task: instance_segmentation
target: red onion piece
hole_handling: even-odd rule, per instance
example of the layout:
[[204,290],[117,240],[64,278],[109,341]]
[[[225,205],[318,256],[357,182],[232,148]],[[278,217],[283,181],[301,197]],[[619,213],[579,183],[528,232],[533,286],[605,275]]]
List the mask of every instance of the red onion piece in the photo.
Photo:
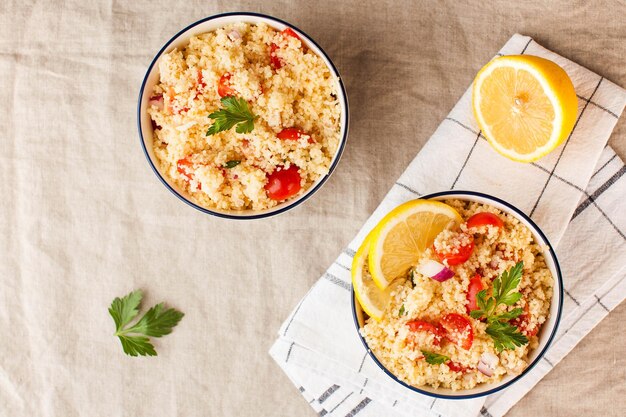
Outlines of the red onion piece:
[[164,106],[164,100],[162,95],[158,94],[151,97],[150,97],[149,101],[149,105],[157,107],[160,110],[162,110]]
[[494,371],[499,362],[499,358],[494,354],[490,352],[486,352],[482,354],[479,364],[478,364],[477,368],[480,372],[489,377],[493,376],[493,371]]
[[485,352],[481,357],[480,362],[484,363],[492,369],[495,369],[499,362],[499,358],[494,354],[490,352]]
[[236,30],[231,30],[233,31],[229,32],[228,36],[231,41],[234,41],[238,39],[241,39],[241,34]]
[[454,272],[442,264],[436,261],[432,260],[426,260],[419,265],[417,269],[421,274],[426,276],[439,282],[443,282],[453,277],[454,276]]
[[454,272],[446,267],[445,266],[443,270],[436,275],[432,277],[431,278],[439,282],[443,282],[453,277],[454,276]]
[[477,368],[480,372],[489,377],[493,376],[493,371],[488,365],[481,361],[478,365]]

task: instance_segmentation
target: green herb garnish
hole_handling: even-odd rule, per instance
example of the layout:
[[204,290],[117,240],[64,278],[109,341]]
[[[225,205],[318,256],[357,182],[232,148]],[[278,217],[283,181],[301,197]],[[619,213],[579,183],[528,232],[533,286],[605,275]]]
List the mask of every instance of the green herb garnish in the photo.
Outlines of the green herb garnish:
[[219,132],[229,130],[236,125],[236,133],[250,133],[254,128],[254,120],[259,118],[251,112],[246,101],[242,98],[238,98],[233,96],[229,96],[221,99],[223,108],[208,115],[208,117],[214,120],[213,124],[208,129],[206,136],[214,135]]
[[518,302],[521,298],[522,294],[516,291],[521,281],[523,266],[523,262],[519,262],[508,271],[503,272],[501,276],[495,279],[493,283],[493,296],[487,298],[487,290],[482,290],[477,295],[477,304],[479,308],[470,312],[470,316],[476,319],[485,318],[487,321],[487,334],[493,339],[495,348],[499,352],[506,349],[514,349],[518,346],[524,345],[528,343],[528,338],[520,332],[517,327],[509,323],[509,321],[518,317],[524,312],[521,308],[515,308],[510,311],[499,314],[495,314],[496,308],[500,305],[510,306]]
[[143,295],[141,290],[136,290],[122,298],[116,297],[109,308],[109,312],[115,322],[116,328],[115,336],[119,337],[121,343],[125,353],[131,356],[156,356],[157,353],[147,336],[158,337],[169,334],[182,318],[184,314],[172,308],[163,310],[163,303],[160,303],[151,308],[131,327],[125,328],[138,314]]
[[421,350],[421,351],[424,356],[427,363],[433,365],[438,364],[442,364],[450,360],[451,359],[447,356],[431,352],[423,350]]
[[522,346],[528,343],[528,340],[526,336],[519,332],[517,327],[506,322],[494,321],[488,325],[486,332],[494,340],[494,346],[498,352],[502,352],[504,350],[510,350],[514,349],[518,346]]
[[240,164],[242,162],[239,160],[230,160],[225,163],[223,167],[229,169],[234,167]]
[[399,317],[400,317],[406,314],[404,303],[399,310],[399,314],[398,312]]

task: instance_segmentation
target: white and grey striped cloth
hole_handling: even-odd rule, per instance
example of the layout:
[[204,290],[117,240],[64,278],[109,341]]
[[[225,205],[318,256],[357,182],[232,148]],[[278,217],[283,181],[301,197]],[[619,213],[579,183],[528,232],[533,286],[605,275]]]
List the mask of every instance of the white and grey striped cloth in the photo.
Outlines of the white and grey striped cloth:
[[[555,61],[565,69],[574,83],[579,100],[579,115],[574,129],[567,142],[536,163],[523,164],[510,161],[494,152],[479,132],[471,112],[471,93],[468,89],[347,248],[301,301],[282,326],[270,353],[319,415],[344,416],[406,416],[411,415],[457,417],[476,416],[502,416],[566,355],[585,335],[626,297],[626,213],[622,202],[626,196],[625,165],[606,143],[626,103],[626,91],[598,75],[540,46],[530,38],[516,34],[507,42],[498,55],[525,54],[541,56]],[[354,252],[366,234],[383,215],[398,204],[425,194],[449,189],[479,191],[499,197],[515,205],[533,218],[555,246],[562,268],[566,292],[560,329],[545,358],[526,376],[508,389],[485,398],[458,401],[434,399],[401,387],[379,369],[369,357],[357,336],[350,308],[350,266]]]

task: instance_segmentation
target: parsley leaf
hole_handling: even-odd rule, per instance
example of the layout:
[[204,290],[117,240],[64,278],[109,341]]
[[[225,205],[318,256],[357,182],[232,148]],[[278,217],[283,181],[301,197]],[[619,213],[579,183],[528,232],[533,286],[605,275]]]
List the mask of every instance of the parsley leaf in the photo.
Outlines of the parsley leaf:
[[523,313],[523,309],[521,308],[516,308],[512,310],[511,311],[500,314],[495,317],[497,321],[502,321],[502,320],[506,321],[514,319],[518,317]]
[[487,290],[480,290],[477,295],[477,303],[478,309],[470,311],[470,316],[473,318],[478,319],[484,316],[488,317],[492,315],[495,309],[496,305],[495,299],[491,297],[487,298]]
[[151,308],[131,327],[125,328],[138,314],[143,295],[141,290],[136,290],[122,298],[116,297],[109,308],[109,312],[115,322],[116,328],[115,336],[119,338],[125,353],[131,356],[156,356],[157,354],[150,340],[147,336],[158,337],[171,333],[173,327],[177,325],[184,315],[183,313],[172,308],[168,309],[163,309],[163,303],[160,303]]
[[520,261],[513,267],[509,270],[502,273],[502,275],[494,280],[494,289],[493,293],[497,304],[504,304],[509,306],[515,304],[522,296],[520,292],[515,292],[521,280],[523,267],[523,262]]
[[406,311],[405,313],[405,308],[404,303],[399,310],[398,316],[400,317],[404,315],[405,315]]
[[222,97],[221,102],[224,108],[209,114],[208,118],[213,119],[213,123],[207,131],[206,136],[214,135],[219,132],[229,130],[236,125],[236,133],[250,133],[254,128],[254,120],[259,117],[253,114],[249,108],[246,100],[232,96]]
[[234,167],[240,164],[242,162],[239,160],[230,160],[226,162],[223,167],[229,169]]
[[521,299],[522,294],[516,291],[521,280],[523,267],[523,262],[519,262],[513,267],[507,271],[493,281],[493,297],[487,297],[487,290],[481,290],[477,295],[477,303],[478,309],[470,311],[470,316],[475,319],[485,318],[487,322],[487,334],[493,339],[495,348],[499,352],[505,349],[513,349],[528,343],[527,337],[520,332],[517,327],[507,322],[518,317],[523,313],[523,309],[519,308],[515,308],[510,311],[499,314],[494,314],[497,306],[502,305],[511,306]]
[[109,309],[109,313],[113,317],[117,331],[127,325],[138,313],[138,309],[142,298],[142,294],[140,290],[136,291],[132,292],[121,299],[117,298],[114,299]]
[[427,363],[433,365],[438,364],[442,364],[450,360],[451,359],[447,356],[431,352],[423,350],[421,350],[421,351],[424,356]]
[[514,349],[519,346],[525,345],[529,342],[526,336],[519,332],[516,326],[514,326],[507,322],[493,321],[487,327],[486,332],[493,340],[495,349],[499,352],[506,349]]

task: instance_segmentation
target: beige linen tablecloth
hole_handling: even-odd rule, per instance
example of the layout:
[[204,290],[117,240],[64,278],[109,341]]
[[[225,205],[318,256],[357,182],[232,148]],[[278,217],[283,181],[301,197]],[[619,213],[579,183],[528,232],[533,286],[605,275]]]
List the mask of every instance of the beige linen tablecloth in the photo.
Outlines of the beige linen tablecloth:
[[[622,2],[497,2],[493,3],[360,1],[280,2],[87,2],[78,1],[48,2],[3,1],[0,5],[0,90],[3,94],[0,178],[0,416],[313,416],[313,412],[267,354],[282,320],[363,223],[464,90],[478,70],[514,32],[520,32],[622,86],[626,86],[626,5]],[[145,70],[154,54],[170,36],[191,22],[211,14],[237,10],[259,11],[288,20],[315,38],[332,57],[346,83],[351,106],[350,139],[342,161],[327,185],[309,203],[277,218],[253,222],[221,221],[190,209],[167,192],[150,171],[140,148],[135,125],[136,96]],[[571,416],[585,415],[622,416],[626,409],[626,345],[626,307],[618,307],[508,415]],[[157,358],[129,358],[121,352],[107,308],[113,298],[137,288],[145,290],[147,305],[163,300],[187,314],[172,335],[156,340]],[[610,143],[621,157],[626,158],[626,123],[620,119]]]

